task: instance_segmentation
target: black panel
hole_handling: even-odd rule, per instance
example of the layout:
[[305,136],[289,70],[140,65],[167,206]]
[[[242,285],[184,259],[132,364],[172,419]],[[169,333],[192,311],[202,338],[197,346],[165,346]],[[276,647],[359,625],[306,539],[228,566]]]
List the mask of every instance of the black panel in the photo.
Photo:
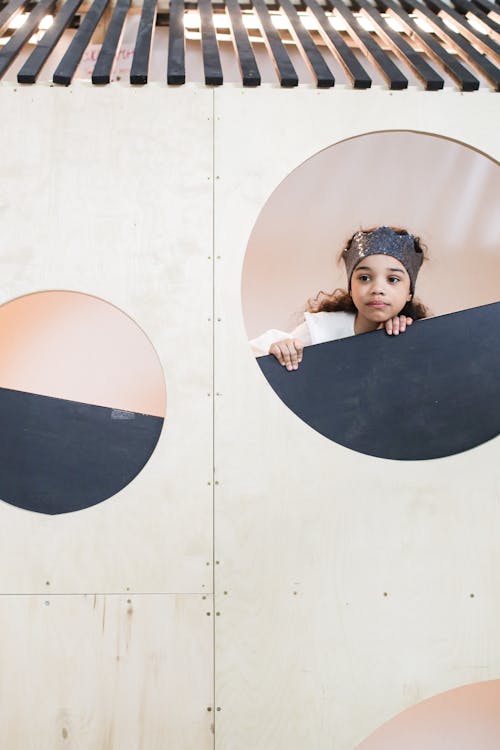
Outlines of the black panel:
[[18,83],[35,83],[41,69],[65,30],[69,25],[76,11],[81,4],[82,0],[67,0],[55,18],[51,27],[45,32],[43,37],[34,50],[28,59],[19,71],[17,77]]
[[289,372],[271,355],[257,359],[262,371],[283,402],[313,428],[325,436],[353,450],[383,458],[403,460],[433,459],[458,453],[478,445],[496,436],[500,427],[500,303],[414,323],[404,334],[395,337],[379,331],[306,348],[299,370]]
[[56,514],[79,510],[96,504],[116,493],[130,482],[147,462],[158,440],[163,424],[162,418],[0,388],[0,498],[16,506],[37,512]]
[[118,0],[108,27],[107,32],[92,74],[92,84],[107,84],[109,83],[117,50],[119,46],[123,31],[124,24],[131,0]]
[[168,57],[167,68],[167,83],[173,85],[180,85],[185,83],[185,39],[183,19],[184,13],[184,0],[171,0],[170,4],[169,21]]
[[142,85],[147,83],[148,75],[149,62],[156,16],[156,0],[144,0],[131,68],[130,75],[130,83],[136,85]]

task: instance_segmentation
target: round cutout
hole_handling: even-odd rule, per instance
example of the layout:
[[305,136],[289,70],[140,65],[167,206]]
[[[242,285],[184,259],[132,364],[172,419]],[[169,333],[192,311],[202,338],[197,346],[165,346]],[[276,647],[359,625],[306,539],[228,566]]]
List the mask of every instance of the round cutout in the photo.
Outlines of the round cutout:
[[[452,455],[497,436],[500,423],[499,397],[500,365],[496,332],[500,314],[497,303],[500,272],[499,229],[500,172],[497,162],[463,144],[430,134],[405,131],[368,133],[336,144],[310,158],[283,180],[264,205],[249,239],[242,276],[242,304],[246,328],[261,369],[278,395],[300,418],[331,440],[357,451],[382,458],[420,460]],[[354,336],[355,313],[330,312],[326,315],[348,317],[318,333],[323,321],[305,314],[308,302],[320,293],[347,288],[346,273],[338,259],[349,238],[357,231],[381,226],[400,227],[422,239],[428,255],[416,282],[416,297],[428,307],[433,317],[415,322],[402,336],[389,336],[384,330]],[[309,334],[299,368],[288,373],[268,351],[271,342],[290,337],[305,322]]]
[[18,507],[43,513],[56,514],[79,510],[96,504],[119,492],[141,471],[155,448],[163,426],[166,401],[165,382],[160,361],[148,337],[134,321],[119,309],[101,299],[81,293],[64,291],[45,291],[20,297],[0,306],[0,499]]

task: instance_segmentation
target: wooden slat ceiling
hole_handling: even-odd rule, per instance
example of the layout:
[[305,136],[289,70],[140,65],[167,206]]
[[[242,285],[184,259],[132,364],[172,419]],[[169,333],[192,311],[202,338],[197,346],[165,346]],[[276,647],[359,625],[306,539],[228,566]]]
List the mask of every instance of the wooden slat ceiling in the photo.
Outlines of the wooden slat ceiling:
[[[77,74],[83,58],[92,48],[90,79],[94,85],[109,84],[123,48],[124,30],[134,18],[136,27],[127,74],[131,85],[143,85],[154,79],[172,86],[198,80],[189,74],[189,59],[198,56],[205,85],[218,86],[225,82],[224,64],[231,56],[242,86],[259,86],[264,79],[261,68],[273,69],[274,81],[287,88],[303,83],[329,89],[338,83],[365,90],[375,83],[397,91],[414,84],[432,92],[450,84],[465,92],[485,88],[500,91],[500,0],[306,0],[287,0],[239,2],[235,0],[186,2],[182,0],[146,0],[139,6],[135,0],[66,0],[58,5],[52,0],[39,0],[35,4],[14,0],[0,5],[0,77],[30,85],[41,79],[41,70],[51,68],[50,81],[66,86],[83,75]],[[151,78],[151,59],[154,44],[156,57],[163,56],[162,76]]]

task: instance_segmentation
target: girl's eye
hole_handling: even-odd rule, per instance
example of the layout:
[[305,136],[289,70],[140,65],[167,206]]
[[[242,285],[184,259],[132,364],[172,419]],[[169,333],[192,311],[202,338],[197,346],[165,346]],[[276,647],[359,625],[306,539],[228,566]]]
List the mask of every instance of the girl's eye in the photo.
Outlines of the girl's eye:
[[369,280],[369,276],[366,274],[360,274],[358,277],[359,280],[362,281],[367,281]]
[[394,284],[399,282],[400,280],[400,278],[395,276],[390,276],[388,279],[391,284]]

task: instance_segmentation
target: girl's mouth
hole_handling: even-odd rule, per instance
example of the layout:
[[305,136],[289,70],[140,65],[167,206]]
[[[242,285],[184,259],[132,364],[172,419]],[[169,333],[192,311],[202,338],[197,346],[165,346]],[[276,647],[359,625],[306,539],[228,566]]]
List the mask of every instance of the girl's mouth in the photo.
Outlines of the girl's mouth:
[[369,302],[368,305],[375,308],[383,308],[387,306],[389,304],[388,303],[381,301],[371,301],[373,302]]

